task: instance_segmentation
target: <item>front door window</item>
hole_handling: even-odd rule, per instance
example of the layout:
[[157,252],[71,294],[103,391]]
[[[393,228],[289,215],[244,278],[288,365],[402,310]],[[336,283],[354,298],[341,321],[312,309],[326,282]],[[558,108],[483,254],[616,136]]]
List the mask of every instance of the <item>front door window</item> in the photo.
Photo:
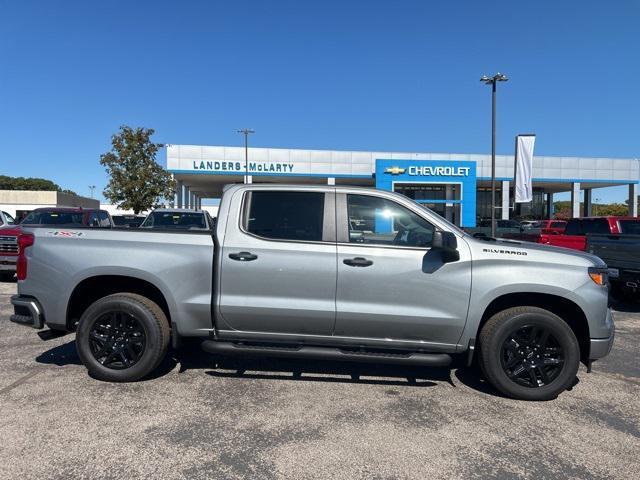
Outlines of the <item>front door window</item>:
[[410,247],[430,247],[433,239],[434,226],[410,210],[392,201],[383,198],[365,195],[347,195],[347,208],[349,220],[349,243],[388,245]]

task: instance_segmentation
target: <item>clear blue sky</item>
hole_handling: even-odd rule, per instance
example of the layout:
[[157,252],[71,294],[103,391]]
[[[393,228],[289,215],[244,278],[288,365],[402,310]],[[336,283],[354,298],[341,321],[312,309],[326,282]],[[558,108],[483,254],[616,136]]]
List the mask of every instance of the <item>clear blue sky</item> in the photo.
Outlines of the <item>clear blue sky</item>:
[[[122,124],[155,128],[157,142],[181,144],[241,144],[235,129],[247,126],[257,130],[251,141],[257,146],[341,149],[477,153],[490,152],[490,91],[477,80],[482,74],[507,73],[511,80],[499,86],[498,119],[498,153],[512,153],[515,133],[536,132],[538,155],[640,157],[640,1],[490,1],[185,1],[4,1],[0,2],[0,170],[2,174],[46,177],[83,195],[93,183],[100,192],[108,180],[97,158],[110,148],[109,137]],[[619,188],[595,194],[604,200],[624,200],[627,191]]]

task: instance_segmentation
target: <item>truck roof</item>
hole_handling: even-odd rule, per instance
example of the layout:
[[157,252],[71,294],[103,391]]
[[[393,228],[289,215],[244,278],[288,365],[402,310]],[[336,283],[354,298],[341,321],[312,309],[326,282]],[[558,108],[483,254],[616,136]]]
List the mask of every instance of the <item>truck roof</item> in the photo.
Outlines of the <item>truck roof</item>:
[[154,209],[151,213],[159,212],[160,213],[204,213],[204,211],[203,210],[199,210],[182,208],[157,208],[159,209]]
[[98,211],[106,211],[99,208],[94,208],[72,207],[39,207],[31,211],[34,212],[71,212],[76,213]]

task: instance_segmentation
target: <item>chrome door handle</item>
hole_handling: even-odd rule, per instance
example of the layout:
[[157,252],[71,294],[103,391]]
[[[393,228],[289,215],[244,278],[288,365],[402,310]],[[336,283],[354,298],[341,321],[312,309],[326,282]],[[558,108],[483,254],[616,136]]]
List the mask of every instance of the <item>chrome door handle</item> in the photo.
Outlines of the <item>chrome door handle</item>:
[[249,252],[240,252],[238,253],[233,253],[229,254],[229,258],[233,260],[240,261],[250,261],[254,260],[258,258],[258,256]]
[[355,257],[355,258],[343,260],[343,263],[349,266],[358,267],[367,267],[373,265],[373,261],[365,259],[366,258],[360,257]]

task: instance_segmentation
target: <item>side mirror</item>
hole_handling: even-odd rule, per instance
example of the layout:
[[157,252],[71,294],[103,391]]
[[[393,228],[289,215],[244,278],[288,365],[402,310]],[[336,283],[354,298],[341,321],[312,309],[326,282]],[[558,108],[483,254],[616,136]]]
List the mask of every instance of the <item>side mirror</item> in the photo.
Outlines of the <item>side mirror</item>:
[[458,261],[460,257],[457,247],[457,238],[453,233],[445,231],[436,231],[434,234],[432,246],[432,250],[439,251],[441,252],[441,259],[443,263],[446,263]]
[[431,274],[435,272],[447,263],[458,261],[460,257],[457,247],[457,238],[453,233],[445,231],[435,231],[433,235],[433,239],[431,248],[424,256],[422,260],[422,273]]
[[452,233],[447,231],[435,231],[433,237],[432,248],[436,249],[452,251],[457,251],[457,240],[456,236]]

